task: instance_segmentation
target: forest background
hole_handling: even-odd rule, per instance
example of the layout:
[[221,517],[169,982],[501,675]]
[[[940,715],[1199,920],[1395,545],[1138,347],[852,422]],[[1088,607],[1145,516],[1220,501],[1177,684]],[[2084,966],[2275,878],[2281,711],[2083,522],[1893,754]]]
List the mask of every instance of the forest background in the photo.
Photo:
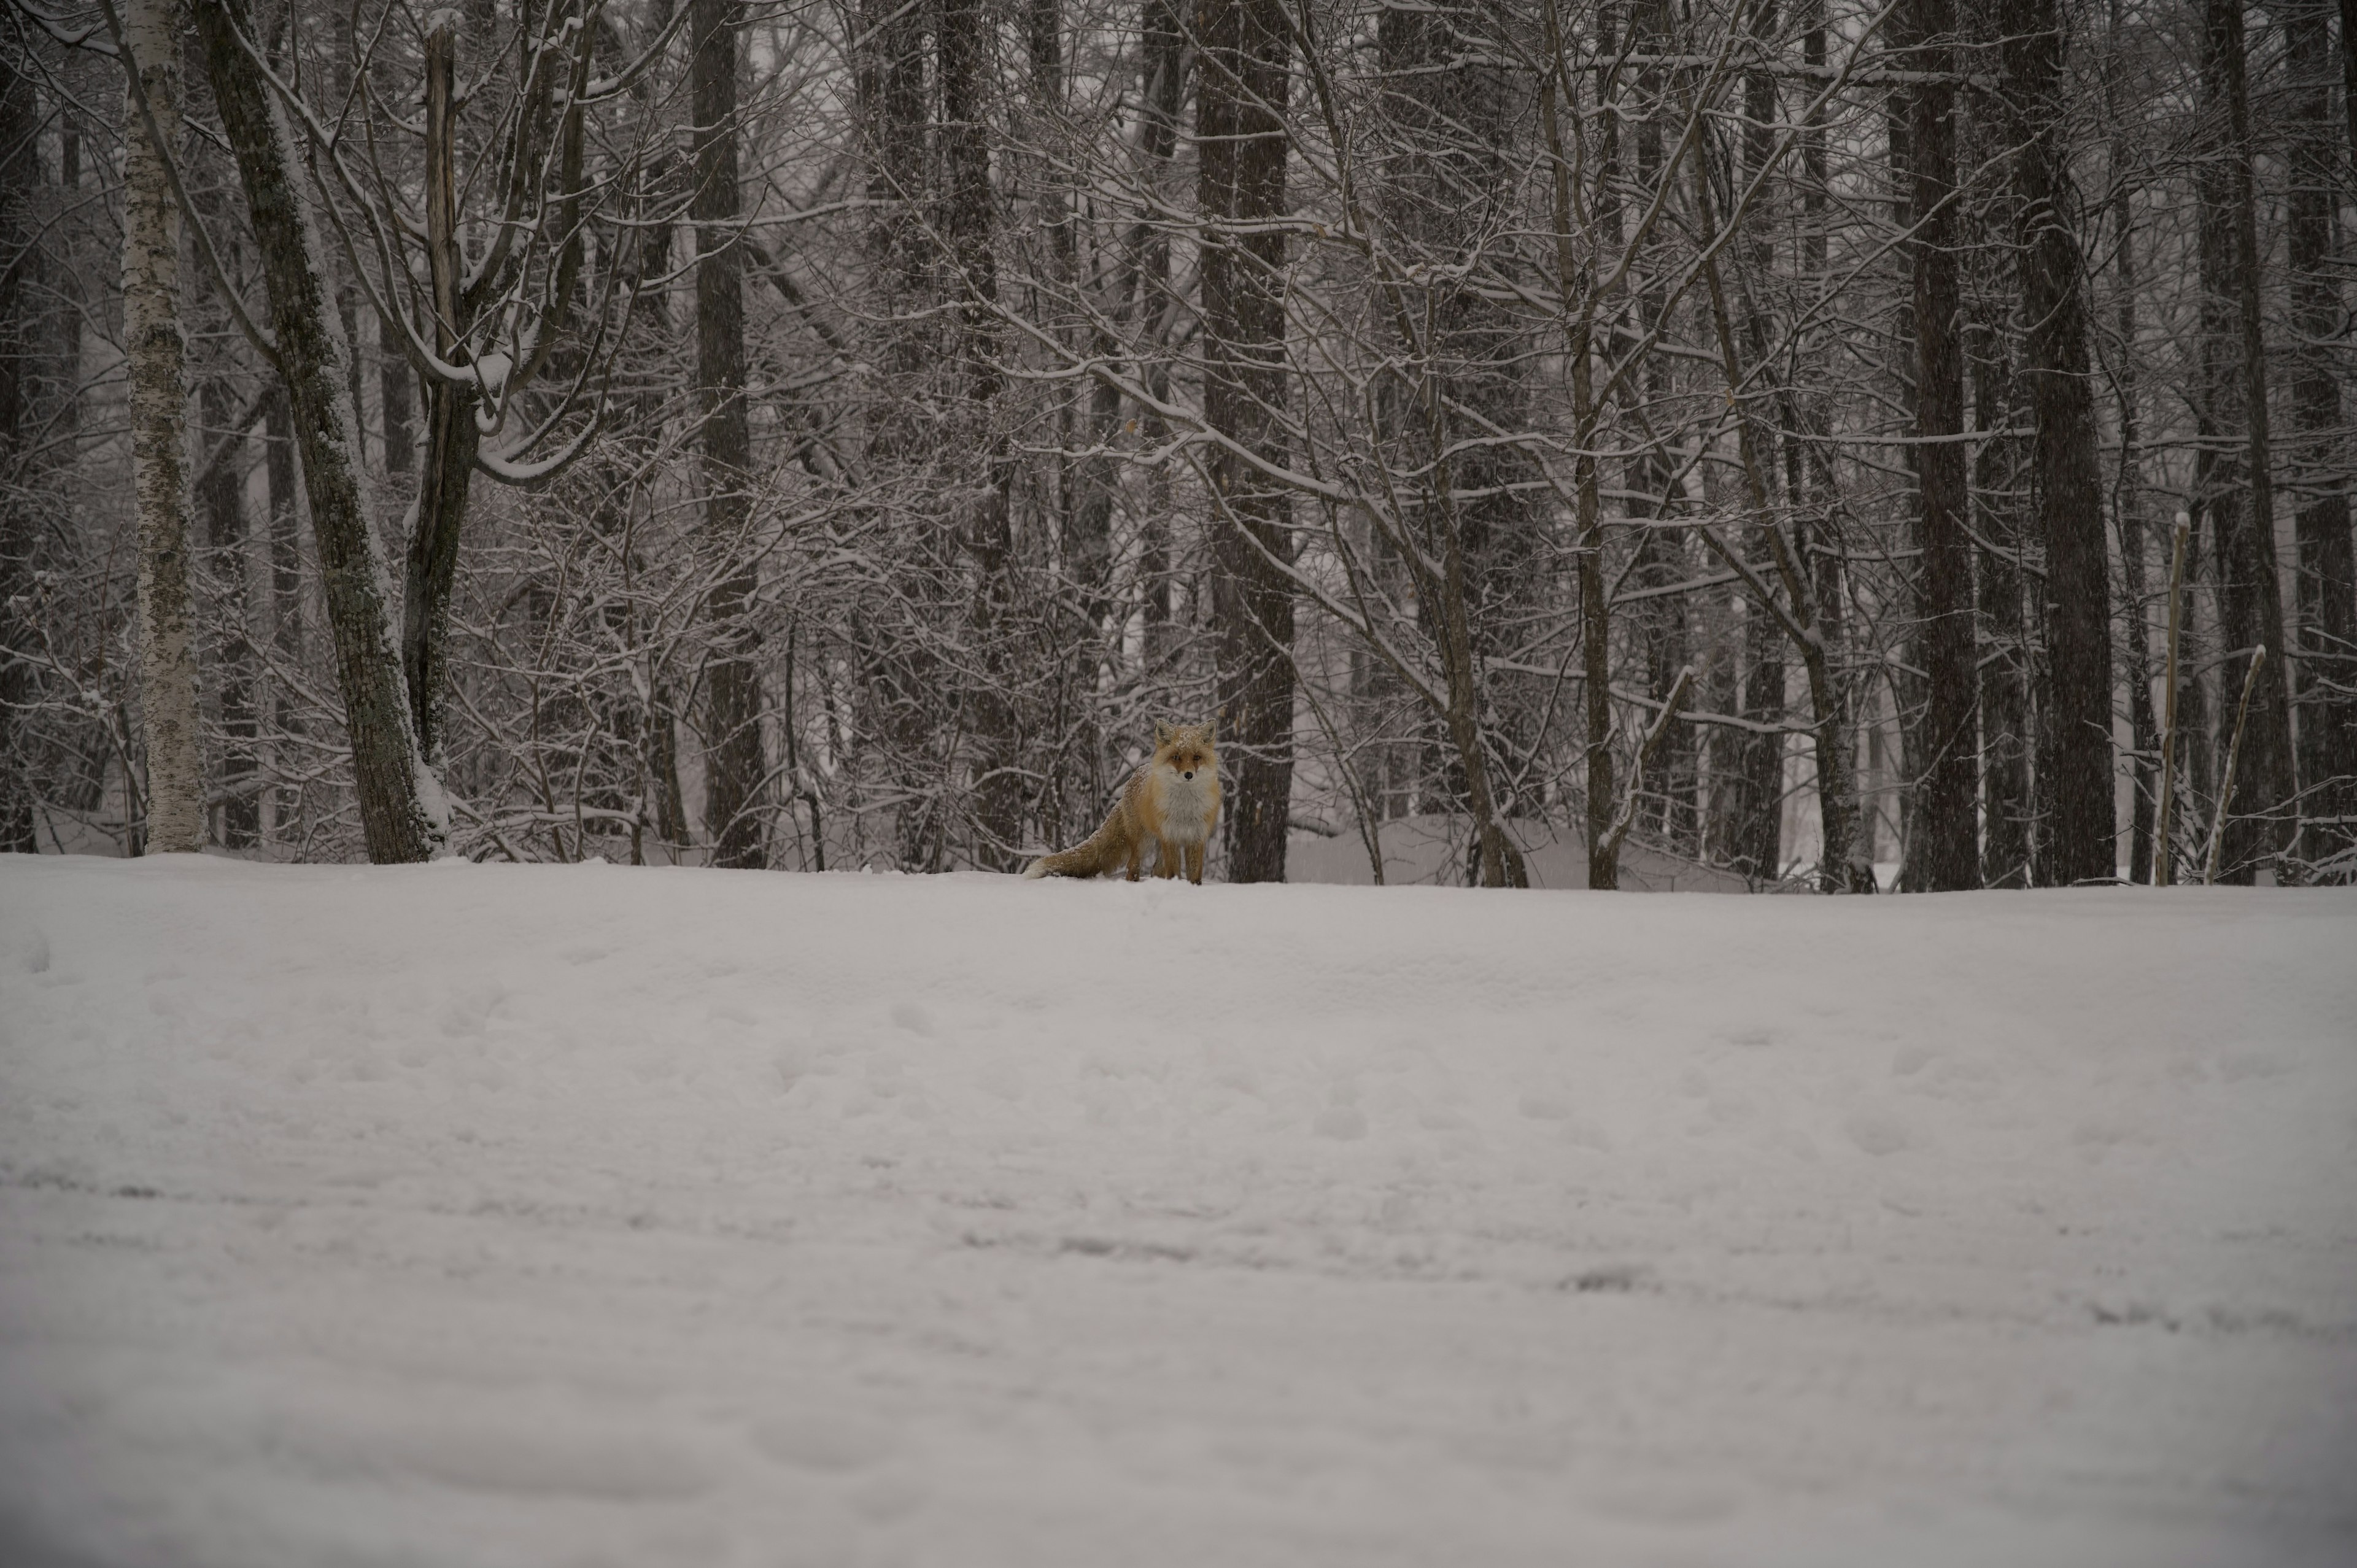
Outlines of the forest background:
[[2357,878],[2357,608],[2345,393],[2357,7],[2212,0],[1521,0],[1360,5],[1342,0],[479,0],[435,10],[391,0],[10,0],[0,46],[0,849],[130,853],[211,846],[269,859],[579,858],[797,868],[1003,869],[1088,832],[1158,720],[1217,716],[1230,794],[1214,874],[1279,881],[1300,833],[1354,842],[1383,881],[1385,828],[1444,835],[1446,879],[1521,885],[1533,846],[1561,835],[1609,888],[1631,844],[1762,886],[1908,887]]

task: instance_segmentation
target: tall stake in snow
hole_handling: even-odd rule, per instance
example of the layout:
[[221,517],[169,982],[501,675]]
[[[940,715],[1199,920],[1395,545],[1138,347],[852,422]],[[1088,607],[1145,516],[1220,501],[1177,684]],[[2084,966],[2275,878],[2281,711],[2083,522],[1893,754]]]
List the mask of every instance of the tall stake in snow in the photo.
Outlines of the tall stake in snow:
[[2153,874],[2156,886],[2170,886],[2174,879],[2173,814],[2179,655],[2184,566],[2190,532],[2190,517],[2179,512],[2176,524],[2169,598],[2163,726],[2160,746],[2160,786]]
[[[185,339],[181,324],[178,266],[181,221],[165,164],[180,128],[180,73],[170,0],[131,0],[123,21],[134,71],[125,148],[123,283],[138,524],[141,698],[148,762],[147,848],[167,854],[197,852],[202,838],[202,774],[197,724],[197,674],[191,638],[188,549],[189,479],[186,444]],[[148,114],[143,132],[137,101],[144,92]]]

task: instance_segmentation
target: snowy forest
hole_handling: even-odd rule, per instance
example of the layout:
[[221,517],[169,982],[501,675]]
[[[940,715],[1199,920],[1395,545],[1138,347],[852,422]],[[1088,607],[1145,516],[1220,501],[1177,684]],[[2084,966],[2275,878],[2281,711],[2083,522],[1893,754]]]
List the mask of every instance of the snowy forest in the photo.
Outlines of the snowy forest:
[[1303,834],[1342,843],[1383,881],[1385,831],[1444,823],[1443,880],[1521,886],[1532,843],[1560,836],[1606,889],[1634,846],[1766,886],[1852,889],[2357,879],[2357,612],[2346,402],[2357,7],[2215,0],[468,0],[440,9],[386,0],[8,0],[0,90],[0,849],[126,854],[211,846],[266,860],[578,859],[796,869],[1009,870],[1092,829],[1160,720],[1216,722],[1228,794],[1213,875],[1280,881]]

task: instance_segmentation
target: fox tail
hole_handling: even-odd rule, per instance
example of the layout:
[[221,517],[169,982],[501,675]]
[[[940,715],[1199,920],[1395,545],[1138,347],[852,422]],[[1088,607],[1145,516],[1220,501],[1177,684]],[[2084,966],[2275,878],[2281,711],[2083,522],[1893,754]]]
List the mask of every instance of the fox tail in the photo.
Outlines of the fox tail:
[[1037,859],[1022,874],[1024,879],[1038,879],[1051,875],[1087,878],[1103,875],[1116,864],[1121,851],[1118,809],[1087,841],[1071,849]]

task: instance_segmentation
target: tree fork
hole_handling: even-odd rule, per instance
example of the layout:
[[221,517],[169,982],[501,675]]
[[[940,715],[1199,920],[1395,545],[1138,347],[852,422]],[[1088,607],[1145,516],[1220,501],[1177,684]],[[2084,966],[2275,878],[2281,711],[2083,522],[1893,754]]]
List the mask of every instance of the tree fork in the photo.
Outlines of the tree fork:
[[345,369],[351,349],[334,317],[323,258],[315,248],[287,127],[242,39],[252,35],[247,0],[197,0],[193,7],[208,75],[244,189],[269,302],[273,352],[285,392],[317,545],[365,841],[371,861],[382,864],[427,860],[447,837],[447,805],[416,743],[386,590],[391,577],[361,495],[358,415],[350,404]]

